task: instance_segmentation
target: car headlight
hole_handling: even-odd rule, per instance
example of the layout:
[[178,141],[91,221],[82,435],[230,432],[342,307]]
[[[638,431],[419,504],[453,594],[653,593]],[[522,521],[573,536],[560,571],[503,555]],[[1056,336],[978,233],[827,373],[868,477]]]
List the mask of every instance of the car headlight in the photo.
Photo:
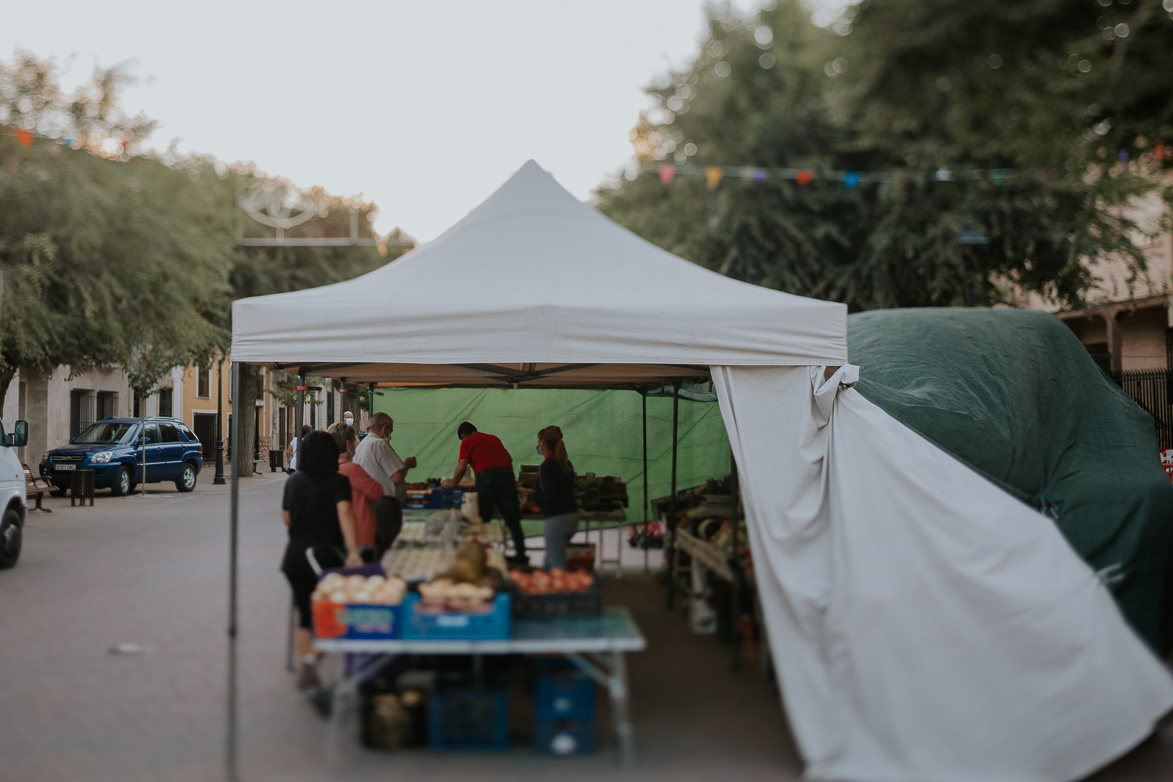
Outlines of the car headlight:
[[113,451],[103,451],[95,454],[91,457],[90,462],[98,464],[104,464],[110,461],[113,455]]
[[45,463],[49,461],[49,456],[48,452],[47,452],[42,455],[41,462]]

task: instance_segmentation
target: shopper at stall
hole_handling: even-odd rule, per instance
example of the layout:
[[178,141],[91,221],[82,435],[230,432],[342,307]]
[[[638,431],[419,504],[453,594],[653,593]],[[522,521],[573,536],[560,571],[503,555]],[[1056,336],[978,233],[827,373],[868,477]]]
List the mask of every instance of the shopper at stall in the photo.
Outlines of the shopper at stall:
[[558,426],[550,425],[538,432],[538,452],[545,458],[539,468],[535,499],[543,514],[546,550],[545,569],[566,567],[566,549],[578,529],[579,521],[578,509],[574,494],[575,474],[564,444],[562,432]]
[[470,465],[474,473],[479,512],[482,519],[487,520],[491,518],[495,509],[499,510],[511,534],[516,550],[515,565],[528,563],[524,536],[520,521],[520,507],[512,459],[499,438],[493,435],[479,432],[474,425],[466,421],[459,425],[457,434],[461,444],[456,469],[452,478],[441,482],[444,487],[453,487],[462,481]]
[[[287,474],[291,475],[297,470],[297,450],[300,437],[295,436],[286,447],[284,454],[288,464]],[[307,435],[313,428],[307,424],[304,424],[301,429],[301,437]]]
[[308,690],[319,686],[310,632],[312,617],[310,598],[318,580],[307,559],[307,548],[328,547],[344,552],[346,567],[363,564],[357,546],[349,480],[338,472],[338,449],[332,436],[323,431],[312,431],[302,440],[300,469],[286,481],[282,506],[282,518],[288,529],[289,540],[285,550],[281,568],[292,588],[299,621],[296,637],[296,647],[302,661],[297,683],[299,689]]
[[393,420],[386,412],[377,412],[371,416],[367,437],[360,442],[352,459],[382,486],[383,497],[375,506],[376,530],[376,559],[380,559],[398,535],[402,527],[402,504],[406,498],[405,480],[407,472],[417,465],[416,457],[401,459],[389,442],[394,426]]
[[376,523],[374,507],[384,496],[382,486],[359,465],[352,460],[359,442],[355,429],[347,423],[339,422],[332,425],[327,431],[332,435],[339,450],[338,465],[338,472],[347,477],[350,482],[352,495],[352,510],[355,520],[356,538],[363,560],[374,561],[376,534]]

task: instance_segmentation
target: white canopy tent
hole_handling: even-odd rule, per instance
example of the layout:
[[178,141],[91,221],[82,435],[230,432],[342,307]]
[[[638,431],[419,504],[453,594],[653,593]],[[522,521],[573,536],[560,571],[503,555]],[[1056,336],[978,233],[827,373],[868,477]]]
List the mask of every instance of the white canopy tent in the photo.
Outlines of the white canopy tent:
[[[1068,780],[1087,774],[1138,743],[1173,704],[1173,681],[1125,623],[1105,588],[1072,551],[1053,524],[870,404],[851,388],[859,370],[846,364],[846,308],[733,281],[688,263],[638,238],[570,196],[531,160],[487,201],[435,241],[361,278],[311,290],[236,301],[233,312],[232,359],[376,385],[645,388],[670,380],[712,378],[741,475],[760,595],[783,699],[810,778],[828,780]],[[823,367],[842,367],[828,380]]]

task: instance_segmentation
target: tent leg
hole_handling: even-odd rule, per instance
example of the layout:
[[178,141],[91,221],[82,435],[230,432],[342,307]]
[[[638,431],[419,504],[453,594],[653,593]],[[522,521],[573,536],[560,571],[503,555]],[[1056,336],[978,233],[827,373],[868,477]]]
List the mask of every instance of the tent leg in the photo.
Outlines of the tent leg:
[[677,548],[674,543],[674,533],[673,526],[676,520],[677,502],[677,469],[678,441],[679,381],[674,381],[673,386],[673,411],[670,504],[669,517],[665,534],[668,547],[666,551],[666,559],[668,567],[668,584],[667,609],[671,610],[674,606],[677,586]]
[[[230,512],[229,608],[228,643],[227,725],[226,748],[226,774],[228,781],[238,780],[237,765],[237,637],[239,504],[239,458],[233,458],[231,463]],[[239,362],[231,362],[231,381],[232,399],[239,399]],[[240,415],[233,415],[230,435],[233,443],[239,443]]]
[[303,372],[300,368],[297,377],[296,406],[295,415],[295,430],[293,436],[297,441],[297,452],[300,453],[303,445],[303,439],[302,430],[304,418],[304,410],[305,390],[306,382]]
[[644,507],[644,526],[643,531],[644,535],[641,541],[644,551],[644,571],[646,575],[649,571],[649,561],[650,541],[647,536],[648,526],[650,522],[650,506],[648,469],[647,409],[647,399],[646,395],[641,394],[642,404],[643,448],[643,485]]
[[731,452],[729,489],[732,501],[731,522],[731,553],[729,558],[730,570],[733,577],[731,588],[731,604],[730,608],[733,625],[732,658],[731,668],[736,672],[741,668],[742,639],[740,629],[740,595],[743,588],[743,576],[739,555],[738,521],[739,517],[739,475],[736,461]]

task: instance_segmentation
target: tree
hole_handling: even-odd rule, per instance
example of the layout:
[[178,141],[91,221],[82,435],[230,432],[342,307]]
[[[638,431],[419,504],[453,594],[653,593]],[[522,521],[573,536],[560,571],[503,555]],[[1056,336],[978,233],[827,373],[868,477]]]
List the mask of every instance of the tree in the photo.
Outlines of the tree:
[[[811,178],[725,178],[710,188],[700,177],[679,177],[668,186],[648,174],[601,188],[596,195],[603,212],[676,254],[735,277],[801,294],[846,301],[852,308],[991,303],[1010,298],[1005,282],[1064,303],[1078,303],[1092,280],[1085,259],[1115,253],[1131,259],[1135,273],[1143,274],[1143,258],[1131,240],[1135,227],[1117,207],[1152,188],[1152,180],[1115,164],[1089,174],[1088,127],[1073,123],[1075,101],[1061,84],[1023,78],[1012,90],[998,81],[988,45],[1008,37],[1006,19],[1065,5],[1051,0],[1012,4],[939,2],[928,12],[924,3],[910,0],[854,8],[830,31],[813,26],[796,2],[777,2],[749,20],[720,8],[712,9],[708,37],[692,66],[648,88],[659,107],[653,120],[636,128],[635,141],[647,162],[808,170]],[[1067,49],[1065,26],[1048,38],[1032,20],[1035,35],[1001,60],[1029,53],[1032,68]],[[989,238],[983,247],[965,247],[956,241],[968,226]],[[821,171],[860,172],[854,182],[817,176]],[[1144,113],[1134,100],[1128,120],[1136,127]],[[1007,110],[995,110],[999,96],[1015,94]],[[1155,57],[1160,44],[1145,46],[1150,60]]]
[[[99,71],[93,85],[66,99],[55,84],[52,66],[22,54],[15,67],[0,69],[4,115],[27,135],[0,135],[0,264],[6,279],[0,338],[0,403],[14,373],[21,368],[47,370],[62,364],[77,370],[92,366],[120,364],[166,372],[157,362],[163,355],[181,358],[209,354],[223,333],[210,318],[228,293],[226,279],[232,250],[230,230],[215,230],[206,191],[191,186],[189,172],[148,158],[126,158],[135,133],[145,132],[150,123],[121,117],[112,92],[121,80],[115,71]],[[102,134],[120,133],[115,161],[92,152],[103,148]],[[40,135],[44,129],[63,134],[57,138]]]
[[[0,399],[18,368],[47,370],[65,364],[76,370],[99,365],[123,365],[137,394],[147,396],[170,369],[223,357],[228,350],[233,299],[334,283],[373,270],[404,251],[401,246],[243,247],[237,240],[236,195],[253,187],[289,190],[290,184],[245,166],[230,167],[207,156],[179,156],[172,149],[160,156],[136,156],[137,146],[154,126],[147,118],[125,115],[118,106],[119,90],[129,77],[118,69],[97,70],[91,82],[68,96],[58,85],[55,65],[21,52],[11,66],[0,65],[0,197],[0,265],[5,283],[0,320]],[[364,236],[373,237],[374,204],[356,199],[344,199],[316,188],[296,193],[316,203],[316,215],[286,234],[299,238],[348,237],[354,207]],[[255,400],[262,393],[258,368],[245,366],[240,377],[239,400]],[[253,415],[240,415],[241,441],[251,444],[256,436]],[[252,447],[236,448],[241,474],[253,472]]]

